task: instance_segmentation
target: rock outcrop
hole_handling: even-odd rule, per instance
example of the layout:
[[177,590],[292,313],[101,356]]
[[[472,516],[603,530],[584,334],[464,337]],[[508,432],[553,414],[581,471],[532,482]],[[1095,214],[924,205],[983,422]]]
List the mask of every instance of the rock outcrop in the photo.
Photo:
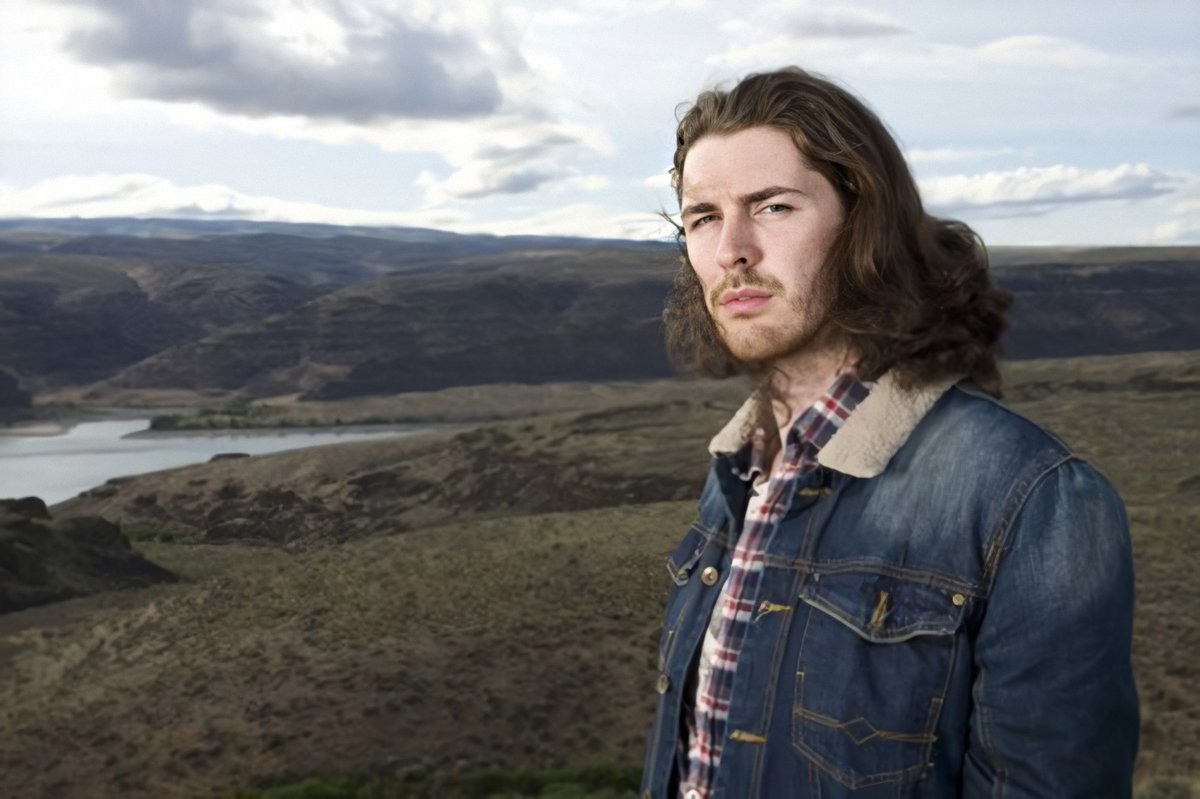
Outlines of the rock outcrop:
[[56,519],[51,517],[43,501],[36,497],[0,500],[0,614],[69,598],[120,588],[143,587],[156,583],[174,581],[174,575],[137,554],[118,526],[100,517],[82,516]]

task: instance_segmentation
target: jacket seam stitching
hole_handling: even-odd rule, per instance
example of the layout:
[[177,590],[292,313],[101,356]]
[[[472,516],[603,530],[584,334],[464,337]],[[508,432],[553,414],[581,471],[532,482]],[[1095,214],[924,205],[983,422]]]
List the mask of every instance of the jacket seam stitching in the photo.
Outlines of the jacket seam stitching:
[[[985,556],[983,581],[986,587],[987,596],[990,601],[995,580],[1004,556],[1011,548],[1011,538],[1014,526],[1027,504],[1029,499],[1050,475],[1058,471],[1064,464],[1078,460],[1071,452],[1065,452],[1030,480],[1024,490],[1013,494],[1006,504],[1006,511],[997,522]],[[990,733],[989,711],[985,702],[975,702],[980,717],[979,726],[983,746],[994,766],[993,796],[997,799],[1004,797],[1008,771],[1005,758],[997,748]],[[986,675],[980,671],[978,696],[983,697]]]
[[1024,485],[1018,484],[1010,494],[1004,506],[1004,511],[994,526],[992,534],[988,536],[988,545],[984,554],[982,581],[985,596],[990,598],[996,575],[1004,555],[1010,547],[1012,530],[1031,496],[1050,475],[1060,469],[1064,464],[1079,460],[1072,453],[1059,453],[1059,457],[1034,476]]

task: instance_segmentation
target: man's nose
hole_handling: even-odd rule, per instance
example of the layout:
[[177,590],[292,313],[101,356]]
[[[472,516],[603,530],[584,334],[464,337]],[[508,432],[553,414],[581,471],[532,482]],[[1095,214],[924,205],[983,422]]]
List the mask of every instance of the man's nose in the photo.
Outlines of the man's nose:
[[754,267],[761,259],[761,253],[752,221],[739,214],[729,214],[722,222],[721,234],[716,255],[718,265],[724,270]]

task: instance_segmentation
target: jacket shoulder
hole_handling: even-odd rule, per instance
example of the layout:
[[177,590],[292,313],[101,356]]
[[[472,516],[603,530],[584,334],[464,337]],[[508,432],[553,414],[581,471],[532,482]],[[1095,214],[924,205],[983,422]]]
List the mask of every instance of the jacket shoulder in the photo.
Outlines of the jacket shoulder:
[[1003,544],[1030,497],[1041,488],[1054,492],[1065,508],[1098,502],[1119,505],[1119,497],[1100,473],[1076,455],[1064,441],[1001,402],[970,387],[955,387],[948,389],[913,431],[887,468],[888,493],[898,502],[901,495],[927,509],[927,516],[941,518],[948,524],[975,530],[984,551]]
[[1004,472],[1028,474],[1030,470],[1043,471],[1069,460],[1080,460],[1065,441],[999,400],[969,385],[958,384],[948,389],[914,431],[911,440],[927,456],[936,450],[944,458],[952,458],[964,466],[980,470],[995,478]]

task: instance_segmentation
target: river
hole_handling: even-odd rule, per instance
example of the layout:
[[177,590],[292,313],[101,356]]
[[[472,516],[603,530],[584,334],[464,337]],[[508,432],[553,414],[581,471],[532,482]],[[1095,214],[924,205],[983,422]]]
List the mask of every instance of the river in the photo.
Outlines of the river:
[[130,437],[149,428],[149,419],[125,419],[80,423],[61,435],[45,436],[0,436],[0,498],[39,496],[49,505],[65,500],[112,478],[205,462],[217,453],[240,452],[254,455],[351,441],[413,435],[429,429],[423,427],[336,431],[321,430],[241,431],[219,434],[160,434]]

